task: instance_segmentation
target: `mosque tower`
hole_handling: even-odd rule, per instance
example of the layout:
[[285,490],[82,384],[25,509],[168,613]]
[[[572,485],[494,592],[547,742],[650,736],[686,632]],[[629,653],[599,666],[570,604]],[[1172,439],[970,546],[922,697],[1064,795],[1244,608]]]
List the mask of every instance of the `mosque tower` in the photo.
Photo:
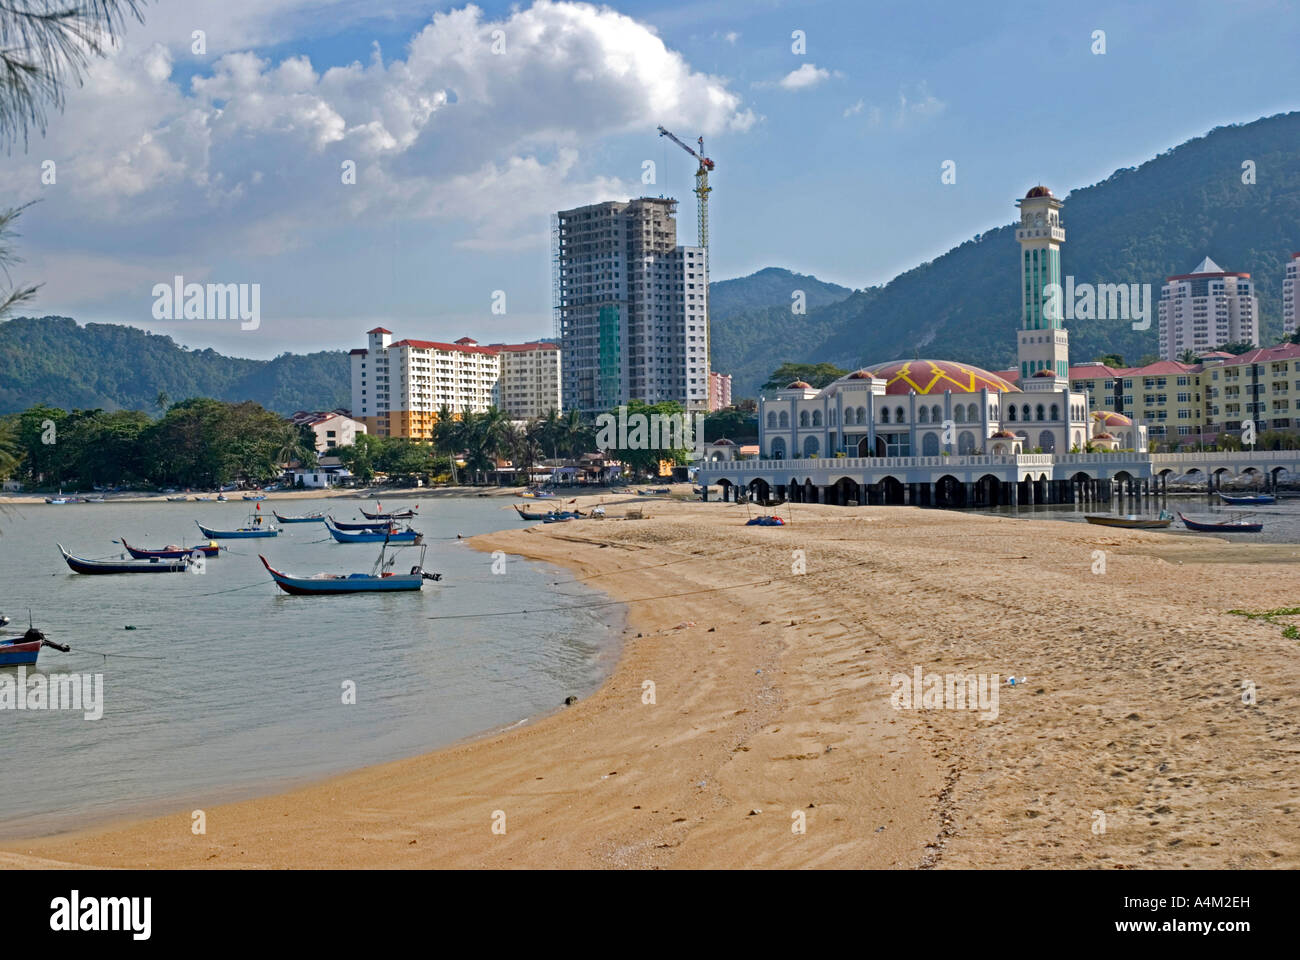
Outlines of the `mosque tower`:
[[1044,185],[1033,186],[1017,205],[1020,210],[1020,222],[1016,234],[1022,253],[1022,316],[1018,342],[1021,390],[1065,390],[1069,386],[1068,333],[1063,326],[1063,292],[1055,300],[1056,310],[1045,292],[1049,284],[1056,284],[1059,292],[1063,283],[1060,264],[1060,247],[1066,236],[1060,217],[1061,203]]

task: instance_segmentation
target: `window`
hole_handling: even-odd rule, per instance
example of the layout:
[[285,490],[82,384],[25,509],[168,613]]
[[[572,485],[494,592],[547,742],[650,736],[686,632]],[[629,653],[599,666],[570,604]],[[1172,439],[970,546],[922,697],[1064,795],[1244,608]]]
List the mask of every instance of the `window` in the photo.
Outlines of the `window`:
[[809,414],[807,410],[804,410],[799,412],[799,427],[809,427]]

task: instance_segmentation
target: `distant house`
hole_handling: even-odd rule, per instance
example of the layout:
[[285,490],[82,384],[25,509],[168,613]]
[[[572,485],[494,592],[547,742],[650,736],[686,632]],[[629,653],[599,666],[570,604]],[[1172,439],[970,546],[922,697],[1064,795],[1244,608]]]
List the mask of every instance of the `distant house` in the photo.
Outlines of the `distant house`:
[[322,458],[320,465],[314,468],[299,468],[289,471],[290,481],[296,487],[300,480],[304,487],[315,488],[327,488],[340,485],[352,479],[352,474],[333,457]]
[[354,445],[356,434],[368,432],[365,424],[352,418],[348,410],[338,409],[330,412],[316,412],[298,411],[289,418],[292,423],[310,426],[316,438],[315,449],[318,454],[339,447]]

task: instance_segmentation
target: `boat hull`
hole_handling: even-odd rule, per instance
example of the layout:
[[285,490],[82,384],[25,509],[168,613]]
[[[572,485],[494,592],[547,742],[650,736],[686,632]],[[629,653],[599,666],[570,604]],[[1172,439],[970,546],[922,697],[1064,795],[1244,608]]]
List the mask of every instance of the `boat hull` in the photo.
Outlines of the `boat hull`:
[[60,544],[59,548],[68,566],[75,573],[92,575],[130,573],[184,573],[188,567],[188,562],[184,560],[156,559],[121,561],[92,561],[73,556]]
[[1198,532],[1235,533],[1257,533],[1262,532],[1263,522],[1237,523],[1209,523],[1192,520],[1179,513],[1179,517],[1187,529]]
[[136,559],[183,559],[192,557],[196,550],[206,557],[214,557],[218,555],[220,548],[218,544],[211,544],[197,545],[191,548],[159,549],[138,548],[133,546],[121,539],[122,546]]
[[297,577],[279,571],[271,567],[265,557],[259,557],[275,582],[285,593],[304,596],[333,595],[364,592],[391,592],[421,590],[424,579],[421,574],[411,574],[374,577],[366,575],[306,577]]
[[1172,519],[1156,519],[1136,517],[1119,517],[1086,515],[1085,519],[1092,524],[1130,529],[1164,529],[1171,525]]
[[390,543],[418,543],[422,537],[421,533],[414,531],[403,531],[395,533],[360,531],[341,531],[327,524],[327,529],[335,540],[341,543],[381,543],[386,541]]
[[1276,503],[1276,498],[1272,495],[1231,495],[1220,493],[1220,498],[1223,503],[1233,505],[1271,505]]
[[332,526],[338,529],[348,531],[382,531],[392,526],[390,521],[382,520],[363,523],[347,522],[340,522],[336,520],[331,516],[328,521]]
[[324,522],[325,518],[324,514],[311,516],[291,517],[283,516],[274,511],[272,511],[276,520],[281,523],[309,523]]
[[16,638],[12,640],[0,640],[0,667],[6,667],[32,665],[36,664],[42,644],[42,640],[30,641],[25,641],[20,638]]
[[196,524],[204,535],[210,539],[239,539],[277,537],[280,531],[272,527],[263,529],[242,528],[234,531],[219,531],[210,529],[196,522]]

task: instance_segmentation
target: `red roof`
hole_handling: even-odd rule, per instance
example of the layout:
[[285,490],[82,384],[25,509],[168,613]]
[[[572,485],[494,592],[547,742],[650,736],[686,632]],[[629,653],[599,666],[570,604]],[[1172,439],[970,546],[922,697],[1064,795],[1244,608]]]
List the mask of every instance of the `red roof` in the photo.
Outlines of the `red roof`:
[[1223,365],[1229,365],[1268,362],[1292,359],[1300,359],[1300,345],[1288,343],[1270,347],[1254,349],[1238,356],[1231,360],[1225,360]]
[[356,348],[349,351],[350,355],[365,355],[369,353],[368,349],[362,348]]
[[872,365],[866,368],[877,378],[887,380],[886,393],[896,395],[914,392],[919,394],[960,393],[974,393],[986,388],[994,392],[1020,391],[1013,384],[998,375],[974,366],[951,361],[916,359]]
[[455,341],[456,344],[464,346],[475,346],[479,343],[475,339],[465,336]]
[[445,351],[457,351],[492,355],[496,353],[492,348],[421,340],[405,339],[391,344],[390,347],[407,347],[415,349],[431,349]]
[[367,332],[369,335],[378,334],[391,334],[393,332],[382,327],[377,327]]

